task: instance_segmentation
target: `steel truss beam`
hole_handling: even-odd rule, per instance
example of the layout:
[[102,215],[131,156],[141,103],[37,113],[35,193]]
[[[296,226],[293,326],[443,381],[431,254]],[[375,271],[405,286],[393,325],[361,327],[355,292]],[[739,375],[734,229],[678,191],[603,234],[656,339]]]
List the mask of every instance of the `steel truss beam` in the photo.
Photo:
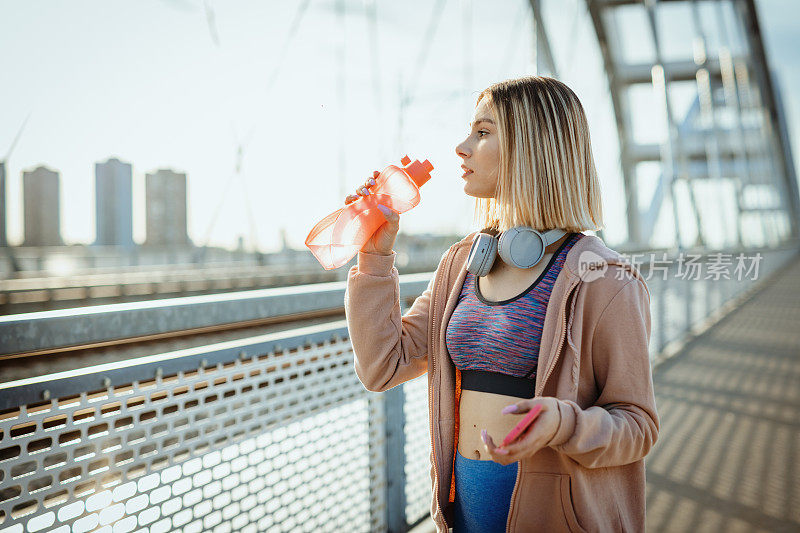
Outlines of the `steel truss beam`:
[[[768,68],[756,11],[753,0],[708,0],[717,5],[716,25],[723,37],[718,56],[706,56],[706,40],[696,0],[668,0],[691,4],[695,37],[701,51],[692,58],[666,61],[663,55],[663,39],[658,26],[658,4],[667,0],[586,0],[589,15],[597,37],[608,81],[618,134],[626,201],[629,242],[636,247],[649,247],[663,200],[674,193],[674,186],[682,182],[688,191],[690,204],[699,232],[695,245],[704,245],[704,226],[695,196],[695,181],[713,178],[732,181],[736,191],[737,219],[721,222],[736,225],[736,243],[741,243],[744,213],[759,218],[767,242],[800,237],[800,200],[784,114]],[[638,144],[632,136],[632,115],[625,94],[626,89],[637,84],[652,84],[669,128],[663,145]],[[655,51],[653,64],[629,64],[624,62],[615,38],[621,30],[610,16],[617,7],[640,5],[646,15]],[[790,234],[782,236],[773,216],[761,216],[776,211],[775,206],[754,208],[745,206],[744,195],[750,185],[771,186],[781,200],[777,210],[786,215],[790,222]],[[650,206],[640,209],[638,202],[636,166],[644,161],[662,161],[663,171]],[[694,80],[697,84],[697,99],[686,117],[676,115],[669,98],[670,83]],[[729,2],[744,33],[744,52],[738,56],[731,55],[731,38],[722,16],[722,2]],[[673,204],[677,247],[683,247],[676,199],[673,195]],[[734,116],[734,122],[723,127],[719,119],[720,111]],[[746,118],[760,117],[760,127],[754,127]]]

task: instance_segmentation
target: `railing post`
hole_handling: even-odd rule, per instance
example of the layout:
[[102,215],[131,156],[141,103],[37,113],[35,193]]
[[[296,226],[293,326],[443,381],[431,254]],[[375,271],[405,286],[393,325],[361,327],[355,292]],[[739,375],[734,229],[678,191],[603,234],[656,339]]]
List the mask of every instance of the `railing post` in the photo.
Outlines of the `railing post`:
[[368,441],[369,451],[370,488],[369,498],[370,528],[376,531],[386,529],[386,510],[391,506],[391,501],[387,499],[387,483],[385,463],[387,462],[386,443],[383,437],[386,426],[386,394],[370,393],[368,397],[368,406],[369,412],[368,425],[369,437]]
[[705,292],[705,307],[704,311],[703,318],[706,319],[711,315],[712,309],[712,290],[713,286],[709,280],[703,278],[703,284]]
[[658,283],[659,287],[658,318],[658,330],[657,347],[658,353],[662,352],[667,341],[666,338],[666,328],[667,322],[666,312],[667,308],[666,303],[666,296],[667,292],[666,287],[667,281],[661,280]]
[[406,510],[405,440],[405,422],[404,409],[405,399],[404,388],[401,384],[383,393],[385,404],[385,453],[386,461],[385,465],[386,489],[386,521],[389,533],[404,533],[409,529],[405,514]]

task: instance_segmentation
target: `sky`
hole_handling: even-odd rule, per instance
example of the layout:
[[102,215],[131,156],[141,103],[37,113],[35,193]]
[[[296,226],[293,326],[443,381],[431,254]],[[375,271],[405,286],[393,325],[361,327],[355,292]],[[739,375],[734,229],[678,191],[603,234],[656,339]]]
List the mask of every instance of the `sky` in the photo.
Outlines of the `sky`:
[[[42,1],[0,0],[0,157],[4,156],[29,113],[31,118],[7,163],[10,243],[22,242],[21,172],[43,165],[60,172],[62,237],[68,244],[94,241],[94,164],[114,156],[134,166],[134,240],[144,241],[144,174],[164,167],[188,174],[188,230],[193,242],[234,248],[240,235],[247,248],[269,252],[280,248],[282,229],[291,247],[300,248],[314,223],[343,205],[343,198],[372,174],[406,155],[434,163],[433,178],[423,187],[421,204],[401,216],[401,231],[409,233],[466,233],[473,230],[473,199],[464,193],[459,158],[453,149],[466,135],[477,93],[492,82],[536,72],[532,24],[527,0],[469,1],[427,1],[313,0],[298,20],[304,1],[275,2],[207,0],[214,17],[211,25],[200,0],[101,0]],[[588,20],[575,17],[584,2],[547,0],[543,9],[562,69],[558,76],[575,90],[587,111],[604,200],[607,242],[614,243],[625,240],[625,217],[616,133],[601,61]],[[765,0],[758,5],[767,39],[795,130],[800,122],[798,98],[798,31],[784,15],[792,0]],[[652,114],[645,99],[637,120],[646,137]],[[377,23],[370,27],[368,14],[374,4]],[[238,146],[242,145],[241,172],[236,174]]]

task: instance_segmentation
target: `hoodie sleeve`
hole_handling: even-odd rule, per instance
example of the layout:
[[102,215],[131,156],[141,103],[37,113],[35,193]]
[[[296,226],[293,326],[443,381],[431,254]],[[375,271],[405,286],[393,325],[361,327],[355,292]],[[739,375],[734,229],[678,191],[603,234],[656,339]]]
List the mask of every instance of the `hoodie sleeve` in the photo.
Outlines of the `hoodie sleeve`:
[[651,327],[649,294],[644,281],[634,278],[625,283],[612,298],[598,318],[591,337],[591,359],[599,395],[594,405],[584,410],[571,400],[558,400],[561,422],[559,429],[548,445],[588,468],[618,466],[634,462],[646,456],[657,439],[659,428],[648,349]]
[[428,320],[432,289],[436,275],[432,277],[425,291],[417,297],[410,309],[401,317],[399,297],[399,274],[394,264],[396,252],[388,256],[367,253],[359,251],[357,263],[348,272],[344,303],[347,323],[354,354],[354,366],[357,376],[368,391],[381,392],[420,376],[427,371],[428,349]]

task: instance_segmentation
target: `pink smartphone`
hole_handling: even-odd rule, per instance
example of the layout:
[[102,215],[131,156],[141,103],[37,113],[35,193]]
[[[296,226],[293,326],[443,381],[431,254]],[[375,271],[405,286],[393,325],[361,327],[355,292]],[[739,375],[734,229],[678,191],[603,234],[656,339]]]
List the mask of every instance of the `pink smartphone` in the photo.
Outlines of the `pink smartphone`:
[[525,416],[508,434],[501,443],[499,447],[503,447],[508,445],[515,439],[534,421],[541,411],[542,407],[542,404],[536,404]]

